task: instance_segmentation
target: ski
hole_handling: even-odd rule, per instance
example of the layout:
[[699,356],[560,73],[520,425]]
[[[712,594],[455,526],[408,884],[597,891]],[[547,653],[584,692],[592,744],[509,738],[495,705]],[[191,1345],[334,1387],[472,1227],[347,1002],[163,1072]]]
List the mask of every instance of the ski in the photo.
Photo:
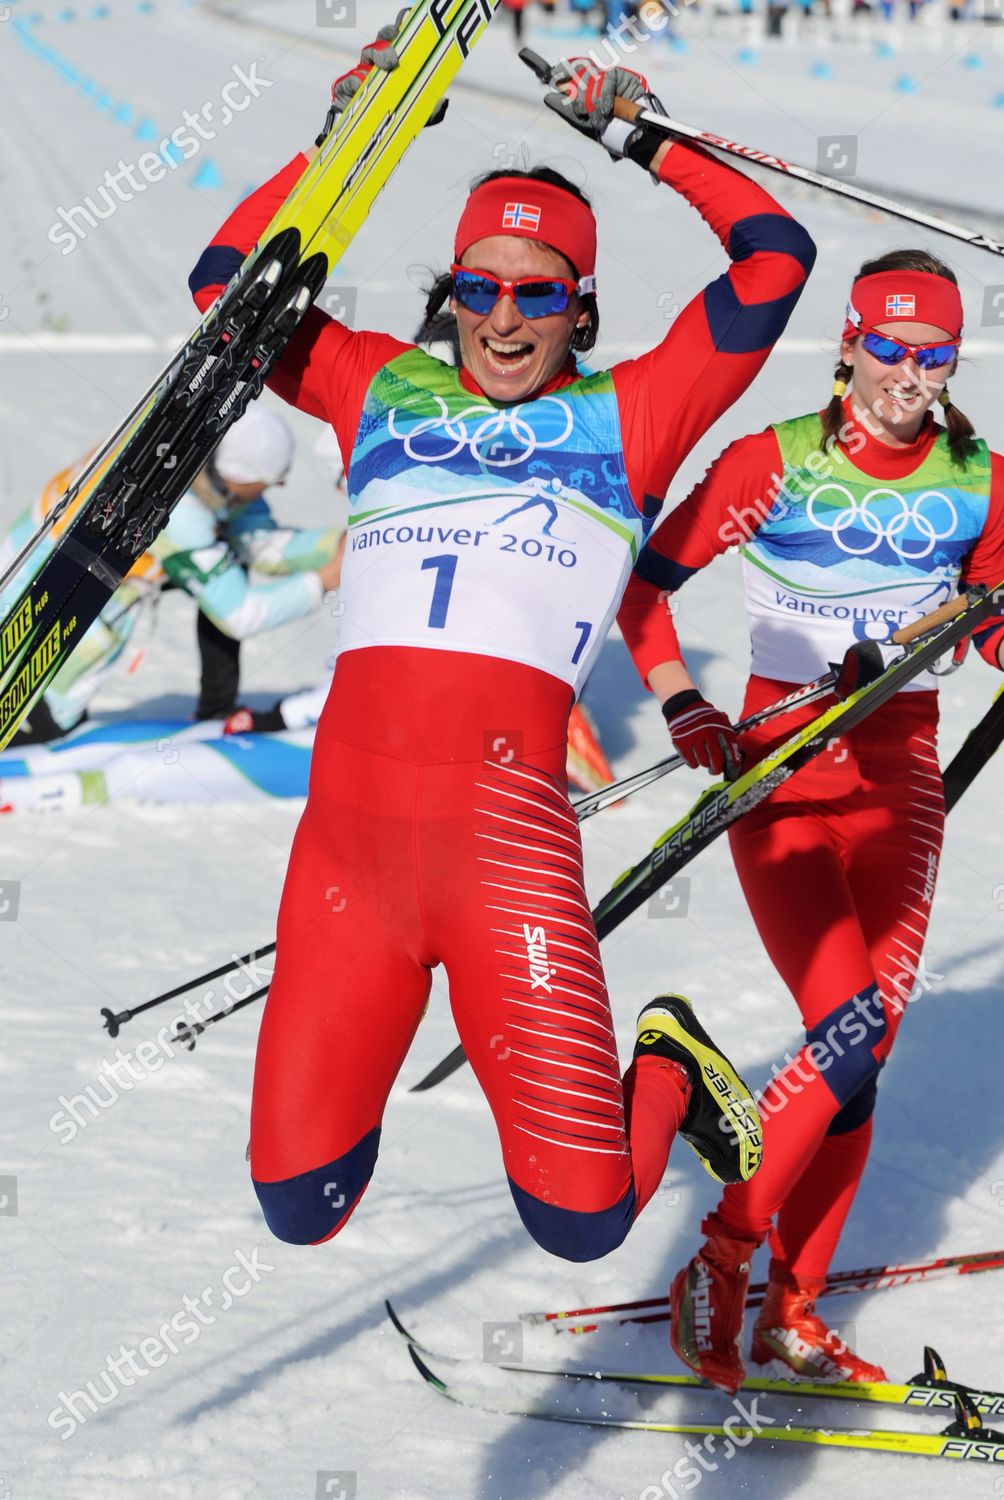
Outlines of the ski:
[[[900,1407],[911,1410],[943,1412],[954,1412],[956,1394],[966,1396],[982,1417],[1004,1414],[1004,1393],[966,1386],[947,1377],[943,1360],[931,1347],[925,1347],[923,1371],[907,1382],[841,1382],[747,1375],[740,1390],[745,1394],[773,1395],[793,1399],[820,1399]],[[714,1392],[715,1388],[696,1375],[656,1372],[622,1371],[592,1366],[571,1367],[541,1366],[503,1362],[491,1366],[511,1374],[661,1390]],[[387,1299],[384,1306],[395,1330],[422,1355],[452,1365],[474,1367],[478,1363],[435,1350],[411,1334]]]
[[[324,282],[326,273],[322,255],[288,268],[277,254],[247,288],[218,340],[225,351],[218,359],[214,380],[205,383],[206,412],[200,400],[183,410],[185,393],[171,387],[158,410],[123,451],[27,587],[0,631],[0,658],[9,669],[0,700],[0,748],[7,743],[34,702],[164,524],[178,499],[208,458],[223,432],[261,390],[265,377],[299,325]],[[243,364],[231,352],[243,343],[249,351]],[[180,371],[182,380],[191,366],[187,360]]]
[[693,858],[737,820],[853,728],[984,621],[1004,608],[1004,582],[991,589],[973,589],[893,636],[905,649],[875,680],[830,707],[734,781],[717,783],[707,789],[684,817],[662,835],[643,859],[620,877],[592,912],[598,937],[602,940]]
[[[372,70],[255,248],[177,356],[64,495],[14,565],[20,572],[51,529],[74,516],[53,550],[0,617],[0,745],[2,749],[138,557],[165,524],[175,504],[229,426],[259,394],[268,373],[404,155],[443,98],[457,72],[491,20],[500,0],[422,0],[410,10],[396,43],[401,66],[391,72]],[[23,581],[9,573],[3,580],[14,593]]]
[[938,1434],[893,1429],[830,1429],[774,1424],[773,1419],[758,1412],[759,1395],[752,1398],[747,1409],[740,1397],[733,1399],[734,1414],[722,1423],[680,1422],[619,1418],[604,1412],[588,1413],[580,1409],[565,1411],[503,1396],[493,1400],[480,1385],[451,1383],[435,1372],[410,1343],[407,1350],[421,1378],[431,1387],[460,1406],[489,1413],[620,1430],[695,1436],[713,1440],[708,1451],[713,1451],[714,1439],[724,1440],[723,1458],[752,1441],[780,1442],[927,1457],[1004,1463],[1004,1433],[985,1428],[973,1405],[963,1394],[953,1393],[956,1420]]
[[968,736],[943,773],[946,811],[951,811],[975,778],[1004,742],[1004,687],[995,694],[994,702]]
[[[954,1274],[963,1275],[1004,1268],[1004,1249],[938,1257],[918,1262],[830,1272],[819,1296],[826,1296],[883,1290]],[[520,1314],[520,1321],[530,1324],[552,1323],[556,1331],[586,1332],[596,1330],[598,1323],[583,1324],[577,1320],[625,1314],[614,1321],[623,1322],[662,1321],[669,1319],[669,1296],[661,1296],[557,1311],[533,1311]],[[747,1306],[761,1306],[768,1283],[761,1281],[750,1285]],[[630,1314],[649,1314],[641,1317]]]
[[458,1044],[414,1085],[409,1089],[409,1093],[419,1093],[427,1091],[435,1087],[459,1069],[466,1061],[466,1053],[462,1044]]
[[[574,801],[572,805],[579,823],[634,792],[644,788],[683,765],[683,757],[676,753],[658,761],[650,767],[608,784]],[[737,722],[733,728],[740,733],[826,695],[833,689],[834,673],[829,673],[797,689],[782,699]]]

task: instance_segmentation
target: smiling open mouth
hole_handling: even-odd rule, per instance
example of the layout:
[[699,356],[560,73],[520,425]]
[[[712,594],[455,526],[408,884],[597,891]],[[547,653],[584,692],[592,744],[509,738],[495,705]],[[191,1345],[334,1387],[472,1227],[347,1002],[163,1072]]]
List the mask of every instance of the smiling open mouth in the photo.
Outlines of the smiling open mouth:
[[909,408],[926,399],[924,392],[915,387],[894,387],[886,392],[893,404],[905,408]]
[[481,340],[487,366],[499,374],[512,375],[524,370],[529,364],[534,351],[533,343],[506,341],[486,337]]

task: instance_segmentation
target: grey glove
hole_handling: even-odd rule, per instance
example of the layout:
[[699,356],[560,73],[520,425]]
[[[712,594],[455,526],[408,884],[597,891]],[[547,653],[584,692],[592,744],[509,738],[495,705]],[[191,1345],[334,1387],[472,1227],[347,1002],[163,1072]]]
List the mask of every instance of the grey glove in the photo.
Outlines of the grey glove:
[[399,12],[395,21],[379,30],[374,41],[362,49],[358,66],[336,80],[332,88],[332,102],[337,115],[343,112],[362,83],[370,68],[375,67],[387,72],[395,70],[400,65],[400,58],[393,44],[410,9],[406,7]]
[[[615,116],[615,100],[619,97],[663,113],[662,107],[649,90],[646,80],[632,71],[617,67],[599,73],[588,59],[570,59],[556,65],[549,78],[554,90],[545,96],[545,104],[580,133],[601,143],[615,160],[627,155],[647,167],[662,138],[643,126],[636,126]],[[575,95],[564,93],[564,85],[575,84]]]
[[[400,10],[394,22],[381,28],[373,42],[362,49],[359,64],[353,69],[336,79],[332,86],[332,102],[324,130],[317,140],[319,145],[345,110],[373,67],[389,73],[400,65],[400,58],[393,44],[412,8],[407,6]],[[438,124],[446,114],[447,100],[442,100],[437,107],[427,124]]]

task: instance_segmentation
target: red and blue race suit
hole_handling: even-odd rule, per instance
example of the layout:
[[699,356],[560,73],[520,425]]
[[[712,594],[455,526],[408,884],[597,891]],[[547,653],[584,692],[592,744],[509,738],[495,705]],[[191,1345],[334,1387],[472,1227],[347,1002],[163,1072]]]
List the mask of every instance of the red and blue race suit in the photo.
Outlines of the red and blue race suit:
[[[574,1260],[597,1257],[619,1244],[659,1181],[687,1100],[676,1065],[648,1057],[621,1078],[606,987],[584,887],[579,832],[567,799],[564,766],[568,712],[597,655],[645,536],[683,456],[752,381],[789,319],[815,255],[809,235],[758,186],[695,149],[675,144],[659,175],[701,212],[732,263],[683,310],[657,349],[598,374],[581,376],[572,358],[535,397],[512,407],[492,403],[471,377],[386,334],[352,331],[313,308],[270,381],[279,395],[334,427],[347,471],[350,508],[339,660],[317,732],[308,804],[295,839],[279,916],[277,964],[258,1047],[252,1114],[251,1173],[270,1228],[289,1242],[320,1242],[341,1229],[373,1174],[386,1100],[424,1010],[434,966],[445,964],[458,1032],[495,1118],[511,1191],[527,1229],[547,1249]],[[190,281],[200,309],[213,302],[306,166],[301,156],[236,210],[201,259]]]

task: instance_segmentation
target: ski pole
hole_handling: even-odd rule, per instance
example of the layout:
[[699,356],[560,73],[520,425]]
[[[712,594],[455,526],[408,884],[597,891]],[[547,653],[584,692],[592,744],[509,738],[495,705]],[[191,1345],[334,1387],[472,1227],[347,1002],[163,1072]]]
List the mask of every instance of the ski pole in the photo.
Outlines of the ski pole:
[[[111,1036],[116,1036],[122,1024],[148,1009],[172,999],[201,984],[274,952],[277,945],[274,941],[241,958],[232,960],[141,1005],[116,1014],[104,1007],[101,1013]],[[581,821],[612,801],[616,801],[674,769],[681,763],[680,757],[672,756],[643,771],[592,794],[575,807],[577,818]],[[946,602],[934,611],[895,632],[890,639],[899,644],[914,642],[962,613],[967,607],[966,595],[961,595]],[[779,715],[793,707],[825,695],[833,685],[834,675],[830,673],[796,690],[785,698],[740,722],[738,728],[745,729]],[[465,1056],[462,1046],[458,1046],[410,1090],[419,1093],[435,1086],[464,1062]],[[267,992],[268,985],[196,1027],[193,1035]],[[580,808],[596,802],[600,802],[583,813]]]
[[944,784],[946,812],[950,812],[975,778],[1004,742],[1004,688],[995,695],[994,702],[983,717],[970,733],[944,773]]
[[[105,1018],[104,1023],[112,1038],[117,1036],[121,1026],[139,1014],[167,1002],[196,987],[269,955],[275,951],[276,945],[274,941],[241,957],[232,959],[217,968],[190,980],[138,1006],[115,1013],[108,1008],[102,1008],[101,1014]],[[240,1005],[235,1005],[230,1009],[237,1009]],[[242,1000],[239,1004],[247,1003]]]
[[[142,1012],[171,1000],[194,988],[273,953],[277,945],[274,941],[240,958],[235,958],[217,968],[184,983],[138,1006],[115,1013],[104,1007],[101,1012],[110,1035],[115,1038],[123,1024]],[[605,787],[574,804],[575,813],[580,822],[602,809],[678,768],[683,762],[681,756],[673,755],[646,769]],[[802,703],[811,701],[825,694],[832,686],[834,676],[830,673],[800,688],[785,698],[738,723],[735,728],[743,730],[753,727]],[[256,991],[256,998],[265,991]]]
[[[963,1275],[995,1269],[1004,1269],[1004,1249],[935,1257],[924,1261],[841,1270],[829,1273],[819,1296],[887,1289],[913,1282],[953,1274]],[[588,1331],[580,1325],[570,1328],[571,1321],[589,1317],[601,1317],[614,1314],[646,1312],[650,1309],[666,1309],[670,1300],[666,1295],[608,1304],[600,1304],[559,1311],[533,1311],[520,1314],[520,1320],[530,1324],[554,1323],[557,1331]],[[767,1281],[751,1283],[750,1294],[766,1294]]]
[[209,1027],[244,1007],[258,1000],[267,993],[269,985],[265,984],[251,994],[211,1015],[203,1021],[192,1022],[179,1019],[176,1023],[171,1038],[191,1051],[194,1050],[197,1037]]
[[[652,126],[669,136],[685,139],[847,198],[912,223],[918,224],[999,256],[1004,256],[1004,246],[983,234],[857,186],[845,179],[833,178],[795,163],[789,163],[774,155],[644,108],[640,104],[619,98],[615,101],[614,114],[623,120]],[[544,82],[549,82],[553,66],[528,47],[519,52],[520,59]]]
[[[649,767],[610,784],[576,801],[572,807],[580,823],[613,803],[649,785],[678,768],[685,763],[680,755],[674,754],[659,761]],[[832,689],[835,675],[831,672],[795,690],[784,698],[737,722],[734,727],[737,732],[743,732],[805,703],[814,701]]]

